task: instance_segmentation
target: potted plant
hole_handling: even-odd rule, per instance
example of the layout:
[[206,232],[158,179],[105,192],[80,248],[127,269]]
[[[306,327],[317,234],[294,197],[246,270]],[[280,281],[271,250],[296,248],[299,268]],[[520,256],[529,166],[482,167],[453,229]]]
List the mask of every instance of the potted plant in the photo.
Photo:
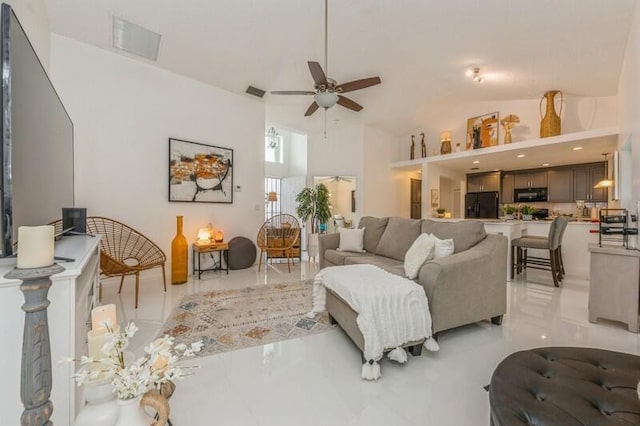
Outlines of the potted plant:
[[296,209],[297,214],[302,220],[305,223],[310,220],[311,226],[311,232],[308,239],[308,254],[311,258],[317,256],[318,244],[317,240],[318,236],[319,225],[328,222],[331,217],[331,212],[329,206],[329,192],[327,188],[324,184],[319,184],[312,188],[304,188],[296,197],[296,201],[298,205]]
[[446,210],[447,209],[441,208],[437,208],[439,209],[436,209],[438,219],[439,218],[443,218],[445,214]]
[[536,207],[526,205],[522,205],[519,210],[522,216],[522,220],[529,221],[533,219],[533,213],[537,211]]
[[512,205],[507,204],[502,207],[505,216],[503,217],[507,220],[513,220],[514,218],[514,214],[518,212],[516,207]]

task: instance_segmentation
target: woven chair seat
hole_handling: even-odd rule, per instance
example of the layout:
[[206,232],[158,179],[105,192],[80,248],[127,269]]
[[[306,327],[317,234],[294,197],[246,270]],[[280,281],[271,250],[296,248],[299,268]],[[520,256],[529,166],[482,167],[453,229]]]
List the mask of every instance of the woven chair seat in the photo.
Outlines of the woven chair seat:
[[108,277],[121,276],[119,292],[121,291],[125,275],[136,275],[135,306],[137,310],[138,304],[139,272],[158,267],[162,269],[164,288],[166,292],[166,283],[165,268],[166,256],[162,250],[146,236],[132,228],[118,221],[103,217],[87,217],[87,232],[101,235],[100,246],[101,253],[100,260],[101,273]]
[[257,244],[261,251],[260,255],[259,270],[260,271],[263,253],[266,253],[267,257],[271,254],[287,258],[287,264],[290,273],[290,262],[293,249],[300,236],[300,229],[298,220],[294,216],[287,214],[279,214],[264,222],[257,235]]

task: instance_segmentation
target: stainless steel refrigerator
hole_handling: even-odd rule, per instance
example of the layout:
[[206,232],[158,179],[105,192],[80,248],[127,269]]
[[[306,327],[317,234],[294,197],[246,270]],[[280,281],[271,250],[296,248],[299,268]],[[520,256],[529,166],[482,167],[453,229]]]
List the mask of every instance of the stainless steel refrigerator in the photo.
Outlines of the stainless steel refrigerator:
[[467,193],[465,196],[465,218],[476,218],[497,219],[499,210],[499,192],[477,192],[475,193]]

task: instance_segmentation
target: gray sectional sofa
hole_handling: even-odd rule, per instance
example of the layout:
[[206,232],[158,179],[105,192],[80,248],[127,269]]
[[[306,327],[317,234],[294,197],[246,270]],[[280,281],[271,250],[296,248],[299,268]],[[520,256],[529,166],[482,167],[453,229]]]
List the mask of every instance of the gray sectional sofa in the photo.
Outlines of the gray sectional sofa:
[[[421,233],[431,233],[441,239],[454,239],[454,253],[448,257],[427,261],[420,269],[417,281],[425,289],[432,318],[433,333],[488,319],[499,325],[506,310],[507,237],[486,233],[482,221],[441,222],[430,220],[418,220],[396,217],[384,218],[364,217],[360,220],[359,228],[364,228],[364,253],[339,251],[339,234],[319,235],[319,257],[320,267],[354,264],[372,264],[392,273],[404,276],[404,255]],[[353,318],[355,312],[342,313]]]

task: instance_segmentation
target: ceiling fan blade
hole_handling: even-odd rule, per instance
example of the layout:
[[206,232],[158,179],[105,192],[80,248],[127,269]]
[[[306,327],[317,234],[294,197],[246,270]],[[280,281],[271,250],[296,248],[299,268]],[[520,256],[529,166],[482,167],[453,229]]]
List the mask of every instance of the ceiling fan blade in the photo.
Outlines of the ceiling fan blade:
[[338,94],[338,99],[337,103],[342,106],[357,112],[362,111],[363,107],[354,101],[346,97],[339,95]]
[[319,85],[326,86],[327,84],[327,79],[325,74],[321,66],[318,62],[309,61],[308,64],[311,74],[316,86],[321,86]]
[[270,91],[270,94],[277,95],[315,95],[316,93],[317,92],[309,91]]
[[381,83],[381,79],[378,76],[374,77],[352,81],[336,86],[336,91],[341,93],[345,93],[370,87]]
[[314,101],[309,107],[305,113],[304,116],[311,116],[319,107],[319,105]]

